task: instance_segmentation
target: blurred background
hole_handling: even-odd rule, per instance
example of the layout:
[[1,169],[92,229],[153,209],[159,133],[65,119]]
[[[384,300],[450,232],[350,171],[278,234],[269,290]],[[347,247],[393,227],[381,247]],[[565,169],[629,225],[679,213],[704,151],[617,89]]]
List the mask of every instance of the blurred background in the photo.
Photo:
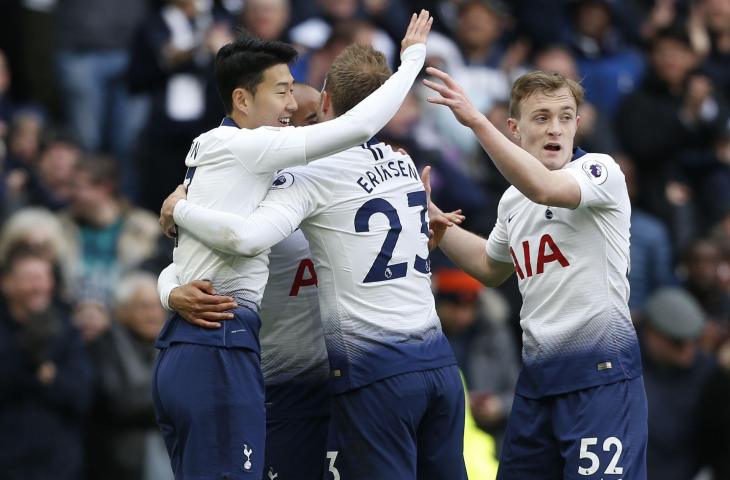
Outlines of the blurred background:
[[[505,131],[510,82],[531,69],[555,70],[582,82],[587,94],[576,144],[586,150],[612,154],[624,171],[633,202],[630,305],[642,344],[649,409],[649,479],[730,480],[730,81],[730,0],[6,0],[0,5],[0,407],[0,477],[8,479],[170,479],[167,456],[155,426],[150,388],[154,340],[166,318],[155,291],[156,274],[171,261],[172,243],[160,235],[156,217],[162,200],[184,178],[184,156],[196,134],[218,126],[223,114],[213,80],[212,61],[217,50],[243,28],[264,39],[290,41],[301,53],[291,68],[296,80],[320,89],[331,60],[352,41],[375,46],[397,67],[401,36],[413,11],[427,7],[435,17],[426,60],[455,77],[490,120]],[[484,457],[498,452],[519,368],[521,302],[514,278],[498,289],[487,289],[434,253],[434,288],[439,314],[464,373],[475,423],[494,438],[496,449],[484,448]],[[495,221],[497,202],[507,186],[469,130],[457,123],[448,110],[425,103],[423,88],[417,85],[378,138],[408,151],[419,168],[431,164],[434,201],[444,209],[464,209],[467,228],[487,236]]]

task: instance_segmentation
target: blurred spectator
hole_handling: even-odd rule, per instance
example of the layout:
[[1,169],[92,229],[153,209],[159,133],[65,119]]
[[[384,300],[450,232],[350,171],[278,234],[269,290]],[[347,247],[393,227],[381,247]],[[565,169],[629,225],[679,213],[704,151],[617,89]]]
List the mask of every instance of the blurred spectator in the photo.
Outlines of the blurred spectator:
[[11,82],[11,77],[6,55],[1,49],[0,52],[0,138],[4,138],[7,134],[10,121],[15,107],[13,102],[10,97],[9,93]]
[[644,62],[641,54],[625,42],[622,33],[615,22],[617,3],[609,0],[582,0],[573,2],[572,12],[573,28],[571,43],[577,54],[578,68],[583,77],[581,82],[586,91],[586,99],[611,118],[623,96],[633,91],[641,79],[644,69]]
[[115,320],[109,330],[90,345],[90,352],[96,366],[96,397],[87,440],[89,454],[87,479],[120,480],[156,479],[173,478],[162,438],[155,420],[151,386],[153,367],[157,352],[153,345],[167,316],[159,301],[156,288],[156,277],[148,273],[134,272],[122,277],[115,290],[114,309]]
[[727,119],[726,109],[722,99],[708,78],[696,72],[699,60],[697,55],[692,49],[686,30],[680,27],[671,27],[657,33],[651,48],[651,71],[640,88],[625,98],[618,112],[616,125],[619,137],[626,151],[636,163],[640,184],[639,204],[667,219],[675,219],[671,226],[678,244],[681,248],[693,234],[697,224],[688,214],[678,222],[677,210],[687,209],[693,194],[681,180],[678,171],[678,156],[689,150],[701,150],[710,148]]
[[[386,32],[376,27],[368,20],[359,14],[359,0],[318,0],[319,11],[318,15],[307,19],[297,25],[293,26],[289,32],[291,41],[302,49],[314,51],[325,48],[327,43],[332,43],[332,36],[341,36],[341,34],[334,35],[334,30],[345,25],[367,26],[369,40],[366,44],[371,45],[385,55],[390,65],[394,65],[399,50],[396,45]],[[321,83],[308,81],[305,77],[294,77],[316,87]],[[407,25],[407,20],[397,31],[399,36],[403,27]],[[329,68],[329,64],[326,65],[325,71]]]
[[137,161],[139,176],[139,202],[141,206],[155,212],[159,211],[162,201],[184,178],[185,168],[184,160],[194,138],[201,132],[212,128],[221,121],[224,113],[216,91],[213,75],[213,59],[219,48],[233,38],[230,27],[225,21],[216,21],[209,3],[192,0],[167,0],[164,5],[147,19],[134,41],[129,77],[130,86],[136,92],[147,92],[151,97],[151,110],[141,138]]
[[[700,470],[702,453],[699,449],[699,417],[702,393],[716,366],[698,347],[698,340],[705,326],[704,315],[699,305],[686,291],[676,288],[665,288],[654,293],[646,305],[646,321],[641,328],[641,335],[645,384],[648,403],[648,417],[649,439],[647,451],[647,471],[649,480],[690,480]],[[711,412],[716,415],[722,412]]]
[[15,111],[11,119],[8,135],[7,167],[10,171],[15,168],[22,169],[26,171],[32,167],[38,156],[40,151],[45,127],[45,119],[43,115],[39,110],[27,108]]
[[437,272],[434,279],[437,311],[445,333],[453,349],[459,366],[469,384],[472,413],[478,424],[494,435],[499,445],[507,418],[511,409],[519,368],[517,351],[506,323],[508,313],[506,303],[496,292],[484,288],[482,284],[462,271],[455,269],[442,269]]
[[708,42],[705,60],[705,70],[719,90],[723,92],[730,92],[730,3],[726,0],[698,0],[696,4],[698,20],[698,26],[707,37]]
[[292,74],[297,81],[320,88],[324,85],[324,81],[330,66],[336,57],[349,45],[353,43],[370,46],[375,43],[375,31],[373,25],[361,19],[347,19],[339,21],[329,31],[329,36],[324,44],[320,48],[301,55],[291,68]]
[[73,274],[73,282],[70,286],[75,299],[93,302],[103,306],[108,304],[120,274],[138,265],[155,253],[160,232],[156,217],[148,212],[130,206],[119,197],[117,168],[114,161],[105,157],[87,157],[79,163],[75,174],[72,199],[69,207],[60,214],[64,230],[64,237],[71,247],[70,256],[76,268]]
[[508,46],[504,37],[506,26],[506,12],[499,8],[499,3],[486,0],[468,0],[459,5],[455,36],[466,65],[475,66],[483,66],[508,72],[525,61],[529,46],[519,43]]
[[684,286],[700,304],[708,320],[708,328],[702,342],[706,349],[714,352],[720,343],[727,335],[730,325],[730,293],[725,287],[722,277],[723,268],[727,268],[718,244],[708,239],[697,239],[686,250],[682,259],[682,270],[684,274]]
[[708,465],[713,478],[718,480],[730,478],[730,430],[730,380],[730,340],[726,340],[718,351],[718,360],[719,366],[707,382],[703,394],[699,411],[700,437],[700,448],[704,462]]
[[241,18],[243,28],[261,39],[270,41],[277,40],[286,41],[286,27],[288,26],[290,17],[290,5],[289,0],[246,0],[242,13]]
[[83,453],[82,444],[82,424],[90,403],[92,374],[91,366],[75,331],[71,326],[64,311],[52,302],[54,283],[51,263],[44,256],[26,248],[18,248],[8,253],[4,260],[0,282],[0,393],[0,443],[4,446],[0,451],[0,468],[3,478],[10,480],[46,479],[75,480],[82,478]]
[[0,264],[6,259],[11,251],[23,245],[33,248],[37,253],[45,258],[54,266],[55,276],[54,280],[56,297],[65,301],[69,300],[68,290],[75,267],[74,259],[71,253],[71,246],[66,240],[62,223],[56,215],[45,209],[34,207],[28,207],[18,211],[3,224],[0,233]]
[[43,206],[52,210],[57,210],[66,206],[72,197],[73,178],[76,172],[76,167],[81,158],[82,153],[78,145],[69,138],[60,137],[51,141],[45,146],[40,155],[30,187],[28,203]]
[[[629,307],[635,323],[640,323],[642,312],[646,302],[651,294],[660,287],[672,286],[677,283],[672,270],[673,258],[671,242],[667,228],[662,221],[637,206],[632,206],[630,233],[631,237],[630,260],[631,267],[628,276],[630,287]],[[635,169],[633,162],[625,155],[620,153],[612,155],[624,174],[629,196],[632,201],[636,196],[637,189]]]
[[147,98],[130,94],[125,80],[127,70],[130,66],[130,47],[134,33],[145,18],[147,0],[63,0],[58,3],[56,15],[57,45],[58,50],[56,56],[61,90],[65,101],[65,111],[70,129],[82,147],[89,152],[110,151],[121,165],[122,185],[126,191],[134,188],[135,177],[132,157],[139,133],[147,114]]

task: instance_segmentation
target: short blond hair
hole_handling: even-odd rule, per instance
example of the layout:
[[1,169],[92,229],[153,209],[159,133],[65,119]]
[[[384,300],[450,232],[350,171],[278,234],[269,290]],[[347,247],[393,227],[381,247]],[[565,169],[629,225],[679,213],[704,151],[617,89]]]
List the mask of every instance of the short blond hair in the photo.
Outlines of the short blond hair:
[[576,102],[576,106],[580,107],[584,99],[584,89],[579,83],[556,72],[533,71],[519,77],[512,86],[509,105],[509,117],[519,119],[521,114],[520,110],[522,101],[535,93],[543,93],[550,94],[560,89],[565,88],[569,89]]
[[377,89],[390,77],[391,71],[383,54],[371,47],[353,44],[344,49],[334,60],[329,70],[326,78],[325,89],[332,99],[332,105],[335,115],[344,114]]

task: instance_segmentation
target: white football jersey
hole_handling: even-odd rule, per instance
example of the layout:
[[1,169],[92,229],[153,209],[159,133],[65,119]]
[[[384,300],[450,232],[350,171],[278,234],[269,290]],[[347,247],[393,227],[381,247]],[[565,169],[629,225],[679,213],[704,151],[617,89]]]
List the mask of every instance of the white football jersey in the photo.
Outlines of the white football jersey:
[[443,335],[431,292],[426,195],[412,160],[381,143],[373,146],[363,145],[311,163],[306,167],[290,169],[280,172],[256,216],[270,208],[287,218],[293,228],[300,224],[309,242],[316,265],[319,282],[319,298],[335,391],[345,391],[397,373],[454,364],[453,356]]
[[301,231],[297,231],[270,249],[269,260],[269,279],[263,296],[260,313],[262,324],[260,332],[261,350],[261,367],[266,385],[283,383],[294,377],[310,377],[315,380],[328,377],[328,365],[318,301],[317,275],[307,241]]
[[[202,134],[195,139],[186,159],[186,164],[189,168],[188,200],[193,203],[220,211],[249,215],[265,196],[274,171],[288,166],[305,163],[305,137],[302,129],[291,127],[282,128],[264,127],[253,129],[239,129],[230,119],[226,119],[221,126]],[[218,293],[233,296],[238,300],[259,305],[268,276],[268,261],[266,252],[251,258],[227,254],[210,248],[182,229],[173,255],[177,276],[182,284],[198,279],[207,279],[212,282]]]
[[579,183],[581,194],[581,204],[575,209],[551,207],[532,202],[513,186],[504,193],[498,207],[498,219],[486,245],[488,255],[495,260],[514,264],[522,297],[521,324],[523,332],[523,374],[518,385],[518,391],[525,395],[539,396],[566,392],[636,376],[641,372],[636,336],[628,310],[629,231],[631,208],[623,173],[610,156],[599,154],[583,154],[567,164],[565,168]]

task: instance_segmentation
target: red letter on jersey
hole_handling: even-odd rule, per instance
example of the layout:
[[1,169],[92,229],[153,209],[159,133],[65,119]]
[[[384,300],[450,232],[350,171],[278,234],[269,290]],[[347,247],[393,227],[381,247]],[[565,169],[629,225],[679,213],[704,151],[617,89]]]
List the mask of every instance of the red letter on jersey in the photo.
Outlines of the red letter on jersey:
[[[289,296],[297,296],[301,287],[310,286],[317,286],[317,277],[313,262],[309,259],[305,259],[300,262]],[[306,279],[304,275],[307,270],[309,274]]]
[[515,270],[517,274],[521,280],[525,278],[524,274],[523,273],[518,260],[512,247],[510,247],[510,253],[514,262]]
[[[549,234],[544,234],[540,240],[537,264],[537,274],[543,273],[545,264],[557,260],[562,267],[567,267],[569,263],[555,243]],[[552,253],[548,255],[545,250],[548,245]]]

